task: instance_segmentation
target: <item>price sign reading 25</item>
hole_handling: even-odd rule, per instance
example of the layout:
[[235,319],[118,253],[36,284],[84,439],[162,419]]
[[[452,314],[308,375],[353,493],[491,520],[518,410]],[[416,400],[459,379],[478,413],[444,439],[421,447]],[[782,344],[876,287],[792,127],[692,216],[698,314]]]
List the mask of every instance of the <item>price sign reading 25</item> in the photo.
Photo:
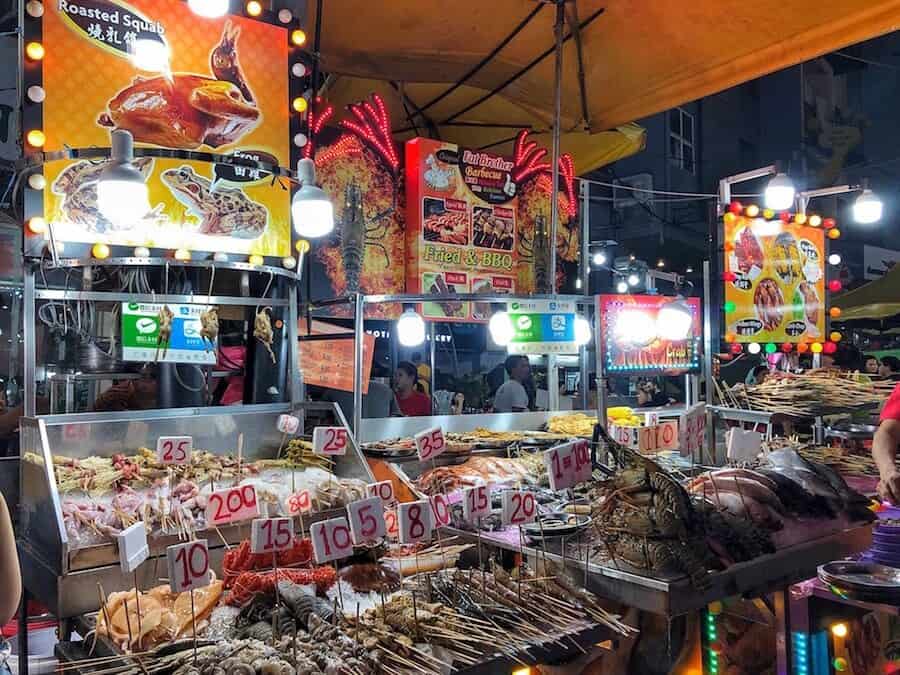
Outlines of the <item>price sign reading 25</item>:
[[343,427],[316,427],[313,432],[313,450],[315,454],[331,456],[340,455],[345,455],[347,448],[349,438],[347,429]]
[[167,437],[159,437],[157,443],[157,458],[158,462],[164,465],[182,465],[191,463],[192,449],[192,436],[169,436]]
[[205,512],[207,524],[216,526],[232,522],[245,520],[259,516],[259,506],[254,485],[245,485],[212,493],[209,498]]
[[426,461],[434,459],[446,450],[446,445],[443,433],[441,427],[435,427],[419,433],[414,436],[414,440],[420,461]]
[[253,519],[251,529],[251,553],[270,553],[288,549],[292,546],[293,540],[292,520],[288,518],[264,518],[262,519]]
[[310,527],[310,535],[312,540],[314,556],[317,564],[323,564],[335,560],[347,557],[352,554],[353,548],[350,529],[346,518],[340,517],[314,523]]
[[169,546],[166,551],[170,586],[173,593],[179,593],[197,588],[208,586],[210,582],[208,549],[206,540],[197,540],[188,543]]

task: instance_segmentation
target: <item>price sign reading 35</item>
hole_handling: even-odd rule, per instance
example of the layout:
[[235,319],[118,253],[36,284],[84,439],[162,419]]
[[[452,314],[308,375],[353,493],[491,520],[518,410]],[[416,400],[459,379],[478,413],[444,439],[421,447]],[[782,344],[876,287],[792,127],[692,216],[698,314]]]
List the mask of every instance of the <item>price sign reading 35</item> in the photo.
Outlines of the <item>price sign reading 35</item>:
[[166,551],[170,587],[173,593],[180,593],[197,588],[208,586],[210,582],[208,549],[206,540],[197,540],[188,543],[169,546]]
[[192,449],[192,436],[166,436],[158,438],[157,445],[157,458],[158,462],[164,465],[182,465],[191,463]]
[[446,450],[446,445],[443,433],[441,427],[435,427],[419,433],[414,436],[414,440],[420,461],[426,461],[434,459]]
[[264,519],[253,519],[251,529],[251,552],[255,554],[260,553],[270,553],[291,548],[293,540],[292,522],[290,518],[262,518]]
[[330,456],[345,455],[346,453],[349,438],[347,429],[343,427],[316,427],[313,432],[313,450],[315,454]]

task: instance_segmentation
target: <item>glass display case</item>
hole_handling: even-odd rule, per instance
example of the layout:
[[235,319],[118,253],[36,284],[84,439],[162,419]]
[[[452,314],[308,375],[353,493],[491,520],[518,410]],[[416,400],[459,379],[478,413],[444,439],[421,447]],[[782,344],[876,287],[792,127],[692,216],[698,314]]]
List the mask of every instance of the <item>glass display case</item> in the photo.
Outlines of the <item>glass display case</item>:
[[[346,454],[326,457],[314,454],[310,440],[313,425],[348,426],[334,403],[309,403],[294,408],[281,404],[113,413],[46,416],[22,419],[21,512],[18,540],[26,586],[60,618],[77,615],[98,608],[98,582],[107,592],[138,584],[156,585],[160,576],[158,559],[169,545],[195,537],[207,539],[214,567],[225,547],[249,537],[250,519],[218,525],[206,521],[211,494],[253,485],[260,516],[296,515],[290,497],[308,491],[311,514],[305,517],[312,521],[343,509],[346,503],[364,497],[366,485],[373,477],[351,434],[347,434]],[[145,522],[151,559],[142,565],[136,579],[121,577],[116,534],[137,521]],[[160,438],[190,436],[193,450],[186,464],[166,464],[158,457],[157,442]],[[301,422],[294,434],[279,431],[279,416],[290,413]]]

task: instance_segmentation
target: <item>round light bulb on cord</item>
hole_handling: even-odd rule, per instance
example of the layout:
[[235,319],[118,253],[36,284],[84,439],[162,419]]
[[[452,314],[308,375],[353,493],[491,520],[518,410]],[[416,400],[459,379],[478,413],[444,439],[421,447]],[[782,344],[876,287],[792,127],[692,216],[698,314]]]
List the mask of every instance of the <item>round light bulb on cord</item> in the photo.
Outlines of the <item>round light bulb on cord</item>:
[[410,308],[403,312],[397,321],[396,326],[398,339],[401,345],[405,347],[414,347],[422,344],[425,340],[425,324],[423,319],[414,309]]
[[674,300],[662,306],[657,314],[656,325],[657,333],[661,338],[673,341],[684,340],[689,337],[693,323],[693,312],[687,302],[683,298],[679,297]]
[[99,212],[109,221],[120,226],[132,226],[150,211],[148,188],[143,175],[133,164],[133,138],[130,132],[119,129],[111,133],[111,156],[101,172],[97,183],[97,196]]
[[293,195],[291,208],[295,232],[300,236],[306,238],[315,238],[327,235],[334,229],[334,222],[333,205],[325,192],[315,185],[315,165],[312,159],[304,158],[298,161],[297,177],[301,185],[300,189]]
[[761,345],[756,342],[751,342],[748,346],[748,352],[751,354],[759,354],[761,351]]
[[592,331],[591,326],[587,319],[580,315],[576,315],[575,320],[574,327],[575,341],[578,346],[584,346],[590,342],[592,335]]
[[43,16],[44,12],[44,7],[42,3],[38,0],[29,0],[26,5],[26,11],[30,17],[35,18],[39,18]]
[[767,208],[775,210],[789,209],[794,204],[795,191],[795,187],[792,181],[786,174],[779,172],[769,181],[765,189],[765,204]]
[[622,293],[626,293],[628,290],[628,285],[626,281],[622,280],[621,280],[617,283],[616,288],[617,292]]
[[629,286],[636,286],[640,283],[640,279],[639,275],[635,273],[630,273],[627,278],[627,282]]
[[841,264],[842,260],[841,256],[837,253],[833,253],[828,256],[828,263],[832,265],[832,266],[836,266]]
[[603,266],[607,261],[607,256],[605,252],[601,250],[595,252],[592,257],[592,264],[597,267]]
[[138,33],[129,50],[131,61],[135,68],[141,70],[162,73],[169,73],[170,49],[160,35],[150,31],[143,31]]
[[218,18],[224,16],[227,12],[229,8],[229,0],[188,0],[188,6],[196,15],[206,18]]
[[862,224],[872,224],[881,220],[883,212],[883,203],[872,190],[865,188],[855,201],[853,207],[853,215],[856,222]]
[[491,337],[494,343],[500,346],[507,346],[514,336],[514,328],[509,314],[505,311],[498,311],[491,316],[488,326]]

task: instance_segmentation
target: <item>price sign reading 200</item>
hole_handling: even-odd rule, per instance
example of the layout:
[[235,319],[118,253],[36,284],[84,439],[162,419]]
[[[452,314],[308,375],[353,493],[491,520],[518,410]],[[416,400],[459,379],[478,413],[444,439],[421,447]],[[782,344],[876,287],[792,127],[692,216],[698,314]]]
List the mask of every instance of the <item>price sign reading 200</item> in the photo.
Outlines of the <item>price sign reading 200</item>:
[[250,519],[259,515],[259,507],[255,487],[251,485],[245,485],[212,493],[209,498],[206,509],[206,518],[207,524],[216,526],[232,522]]

